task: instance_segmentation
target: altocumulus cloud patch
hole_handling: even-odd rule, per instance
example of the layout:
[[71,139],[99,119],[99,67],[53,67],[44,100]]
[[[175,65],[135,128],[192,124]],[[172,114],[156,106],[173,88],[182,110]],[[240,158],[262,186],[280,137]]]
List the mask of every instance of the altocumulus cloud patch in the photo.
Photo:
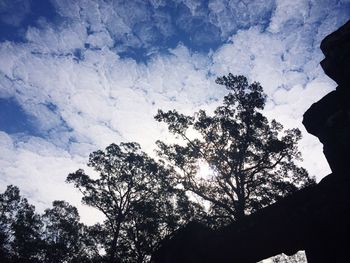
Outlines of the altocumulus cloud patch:
[[[0,97],[6,108],[14,116],[2,123],[0,142],[3,150],[0,159],[2,169],[0,173],[1,186],[12,183],[27,189],[26,195],[42,208],[55,199],[66,199],[75,204],[79,204],[79,196],[63,182],[68,173],[84,166],[87,154],[112,142],[129,141],[139,141],[151,154],[156,139],[167,137],[165,128],[152,119],[158,108],[167,109],[175,108],[186,113],[190,113],[201,108],[211,110],[219,103],[226,90],[214,84],[215,77],[229,72],[247,75],[249,79],[261,82],[269,96],[266,114],[282,122],[287,127],[300,127],[302,114],[309,105],[334,87],[334,83],[325,77],[317,63],[323,58],[318,46],[322,38],[347,20],[349,16],[349,1],[343,1],[278,1],[76,1],[49,1],[44,9],[38,10],[31,0],[17,9],[11,1],[4,1],[0,7],[1,23],[12,29],[15,35],[9,35],[9,31],[0,31]],[[302,145],[306,166],[312,174],[320,178],[327,173],[328,168],[322,156],[320,144],[312,136],[305,135]],[[17,132],[9,131],[17,123],[22,123]],[[35,122],[35,127],[26,126],[28,120]]]

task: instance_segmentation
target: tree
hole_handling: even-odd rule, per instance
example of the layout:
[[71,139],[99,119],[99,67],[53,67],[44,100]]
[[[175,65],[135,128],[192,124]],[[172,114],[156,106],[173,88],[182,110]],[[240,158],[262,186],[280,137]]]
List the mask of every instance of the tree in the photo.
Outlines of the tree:
[[41,235],[44,244],[43,249],[43,257],[41,262],[55,262],[59,263],[70,262],[91,262],[97,257],[98,253],[94,243],[89,237],[87,227],[80,222],[78,211],[75,207],[64,201],[54,201],[52,209],[46,209],[42,217],[43,227]]
[[[180,113],[175,110],[166,112],[159,110],[155,117],[157,121],[166,123],[170,132],[182,140],[180,144],[167,144],[158,140],[159,155],[170,163],[178,173],[177,178],[186,190],[200,197],[209,204],[209,213],[216,222],[227,223],[242,218],[242,217],[274,202],[280,198],[314,182],[308,175],[307,171],[297,165],[296,161],[302,160],[297,144],[301,137],[301,132],[297,129],[291,129],[283,131],[283,126],[275,120],[269,121],[262,113],[266,101],[266,97],[260,84],[256,82],[249,84],[246,77],[229,75],[216,79],[217,84],[224,85],[229,92],[224,98],[222,105],[216,108],[213,115],[209,115],[202,109],[191,117]],[[209,173],[204,177],[198,175],[200,167],[204,162],[209,166]]]
[[34,206],[30,205],[26,199],[20,196],[19,188],[9,185],[3,194],[0,194],[0,233],[1,251],[1,262],[24,262],[22,263],[40,262],[41,246],[40,232],[41,224],[40,216],[36,214]]
[[106,252],[107,262],[147,262],[150,255],[162,237],[172,232],[183,218],[177,212],[177,195],[181,196],[183,205],[185,196],[178,191],[174,184],[172,169],[165,167],[161,162],[157,162],[142,151],[137,143],[121,143],[120,145],[112,144],[104,151],[100,150],[94,152],[90,155],[88,165],[100,174],[95,179],[85,174],[84,170],[79,170],[67,176],[67,182],[72,183],[79,189],[83,196],[83,203],[96,208],[104,214],[107,220],[101,225],[96,225],[95,230]]

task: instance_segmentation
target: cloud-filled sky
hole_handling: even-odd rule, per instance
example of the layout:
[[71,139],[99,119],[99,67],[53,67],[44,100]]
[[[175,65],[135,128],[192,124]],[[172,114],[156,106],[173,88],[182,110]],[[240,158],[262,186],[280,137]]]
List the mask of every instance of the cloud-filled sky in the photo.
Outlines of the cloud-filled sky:
[[164,139],[168,136],[166,127],[154,121],[153,117],[158,109],[176,109],[189,114],[201,108],[210,110],[217,106],[225,94],[225,89],[214,83],[216,77],[229,73],[246,75],[250,81],[260,81],[269,97],[265,114],[280,121],[286,128],[297,127],[302,129],[304,137],[300,144],[304,159],[303,166],[319,180],[330,172],[322,152],[322,146],[315,137],[308,135],[301,125],[302,115],[309,106],[334,88],[336,84],[324,75],[319,63],[323,56],[319,48],[322,39],[347,21],[350,16],[350,0],[234,0],[132,0],[124,1],[102,0],[0,0],[0,192],[10,183],[19,186],[22,192],[39,210],[48,207],[53,200],[64,199],[79,207],[83,220],[92,223],[95,218],[91,211],[79,205],[80,197],[73,187],[64,182],[67,174],[84,167],[89,153],[105,147],[113,142],[138,141],[146,152],[153,153],[155,139]]

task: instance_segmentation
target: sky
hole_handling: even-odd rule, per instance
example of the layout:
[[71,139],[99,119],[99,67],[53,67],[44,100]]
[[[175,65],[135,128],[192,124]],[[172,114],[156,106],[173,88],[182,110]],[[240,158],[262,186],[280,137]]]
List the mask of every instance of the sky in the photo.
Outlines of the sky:
[[299,146],[304,158],[302,165],[319,180],[331,172],[322,153],[322,147],[317,138],[307,134],[301,123],[303,114],[310,105],[335,88],[336,84],[324,74],[319,64],[323,57],[319,47],[321,40],[347,21],[350,16],[350,0],[231,0],[130,0],[126,1],[98,0],[0,0],[0,189],[2,193],[8,184],[18,185],[22,194],[41,211],[50,206],[53,200],[66,200],[78,207],[83,221],[93,223],[98,217],[95,211],[80,205],[80,196],[73,186],[64,183],[68,174],[82,168],[89,170],[86,166],[89,153],[115,142],[138,141],[146,152],[154,155],[155,141],[159,139],[166,140],[170,138],[165,125],[156,122],[153,118],[158,109],[176,109],[189,115],[200,109],[212,110],[219,104],[226,93],[224,88],[215,84],[215,79],[230,72],[235,75],[242,74],[248,77],[249,81],[259,81],[269,98],[264,112],[270,119],[274,118],[288,128],[299,127],[304,134]]

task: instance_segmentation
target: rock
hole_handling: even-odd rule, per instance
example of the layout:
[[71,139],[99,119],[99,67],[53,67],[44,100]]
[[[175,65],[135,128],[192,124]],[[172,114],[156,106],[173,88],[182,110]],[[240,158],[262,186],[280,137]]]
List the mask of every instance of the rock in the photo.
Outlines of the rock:
[[318,137],[324,146],[324,153],[333,173],[340,175],[347,171],[347,164],[350,154],[350,63],[350,21],[336,31],[325,38],[320,45],[325,57],[321,64],[326,74],[336,81],[339,85],[335,91],[329,93],[319,101],[313,104],[304,114],[303,123],[308,132]]
[[336,81],[339,86],[343,86],[350,89],[350,31],[350,20],[337,30],[329,35],[322,41],[321,45],[321,49],[325,56],[325,60],[321,61],[321,65],[325,73],[331,78]]

